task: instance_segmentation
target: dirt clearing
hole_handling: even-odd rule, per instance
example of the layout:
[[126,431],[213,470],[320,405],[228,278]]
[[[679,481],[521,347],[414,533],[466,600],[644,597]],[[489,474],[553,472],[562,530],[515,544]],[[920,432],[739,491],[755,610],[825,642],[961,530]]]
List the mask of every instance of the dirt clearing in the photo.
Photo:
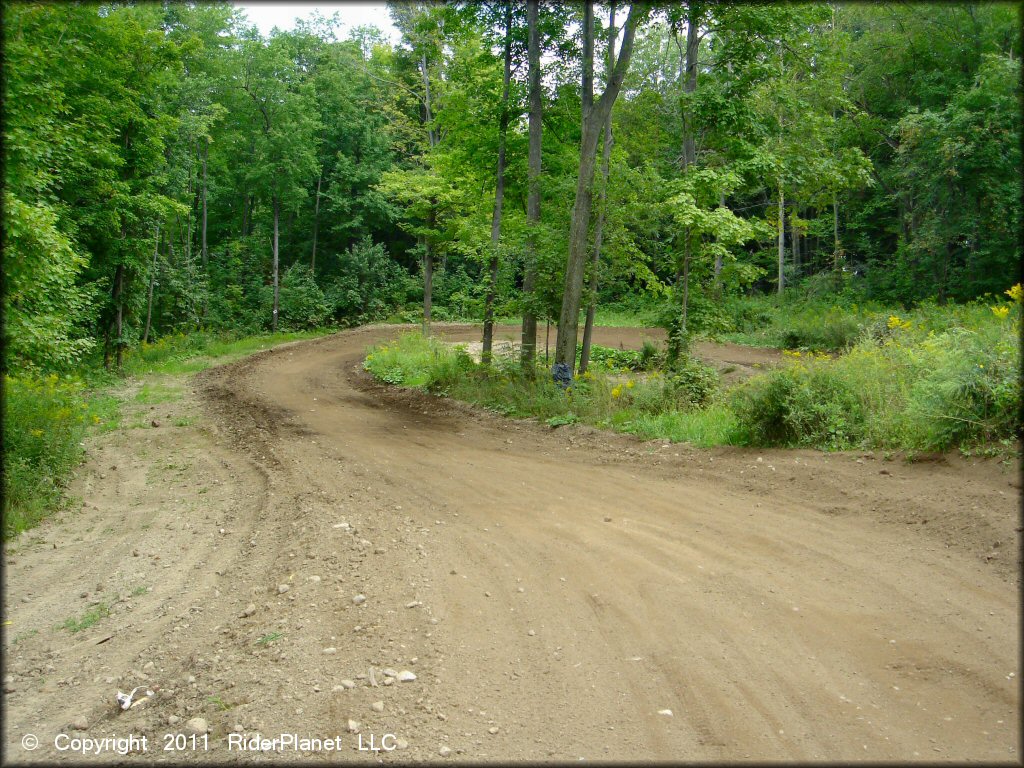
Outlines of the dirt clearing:
[[[1018,471],[995,462],[957,458],[911,464],[871,454],[691,449],[573,426],[558,429],[484,414],[458,403],[379,385],[360,369],[367,346],[397,333],[396,327],[370,327],[282,347],[201,374],[162,382],[176,396],[155,404],[132,399],[125,421],[138,426],[94,438],[73,490],[83,502],[5,547],[5,761],[11,763],[121,759],[111,752],[89,757],[54,746],[87,737],[147,736],[146,759],[213,761],[671,760],[1020,761]],[[229,741],[258,734],[336,739],[340,752],[290,748],[278,753],[229,750]],[[725,347],[697,354],[737,366],[771,362],[772,353]],[[596,344],[639,346],[644,331],[599,328]],[[113,695],[139,686],[155,695],[122,713]],[[477,340],[478,328],[448,326],[442,334],[450,340]]]

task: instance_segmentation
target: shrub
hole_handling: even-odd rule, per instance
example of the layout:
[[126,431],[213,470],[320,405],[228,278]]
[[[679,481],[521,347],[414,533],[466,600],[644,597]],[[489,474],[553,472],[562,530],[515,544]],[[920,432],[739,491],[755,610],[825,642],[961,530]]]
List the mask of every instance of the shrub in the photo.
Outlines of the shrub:
[[326,284],[325,299],[333,316],[338,320],[351,323],[371,321],[384,317],[395,308],[406,303],[414,280],[404,269],[391,258],[382,244],[374,244],[369,237],[365,237],[348,249],[340,258],[340,271]]
[[734,392],[732,405],[749,443],[762,446],[819,446],[835,449],[848,448],[863,438],[863,420],[861,404],[848,382],[834,371],[824,366],[808,367],[797,365],[756,378]]
[[86,421],[94,417],[83,396],[83,388],[80,382],[60,379],[52,374],[46,377],[6,376],[4,380],[3,479],[4,535],[8,537],[33,526],[61,502],[67,477],[82,455],[81,440],[85,432]]
[[679,357],[668,374],[668,382],[675,392],[675,401],[679,404],[692,408],[701,408],[711,403],[719,391],[720,385],[720,377],[715,369],[690,356]]
[[307,329],[314,328],[324,323],[330,312],[330,308],[309,267],[303,264],[295,263],[286,271],[280,283],[279,298],[279,327],[291,329]]

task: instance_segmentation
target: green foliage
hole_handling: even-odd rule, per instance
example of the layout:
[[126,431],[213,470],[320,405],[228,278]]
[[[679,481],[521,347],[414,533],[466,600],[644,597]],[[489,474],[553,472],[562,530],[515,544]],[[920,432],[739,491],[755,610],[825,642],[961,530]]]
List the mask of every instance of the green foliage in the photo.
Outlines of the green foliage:
[[106,602],[102,602],[97,605],[89,609],[79,618],[69,617],[59,627],[65,629],[74,634],[89,628],[110,615],[110,607]]
[[107,414],[104,408],[91,408],[82,383],[73,379],[63,379],[54,374],[43,377],[26,375],[5,376],[3,391],[3,461],[4,537],[8,538],[34,525],[62,502],[68,475],[80,460],[82,453],[81,441],[89,424],[101,424]]
[[340,259],[339,271],[327,283],[325,298],[335,319],[351,323],[364,322],[380,319],[407,301],[410,293],[415,290],[411,276],[390,258],[383,244],[374,244],[368,236],[350,247]]
[[319,337],[331,330],[322,328],[316,330],[242,336],[232,333],[182,333],[163,337],[150,344],[144,344],[132,351],[126,359],[125,371],[135,375],[151,373],[189,373],[203,370],[216,363],[227,362],[252,353],[270,348],[281,343]]
[[96,342],[83,333],[82,327],[90,307],[87,292],[76,283],[87,259],[74,250],[68,237],[59,230],[56,212],[44,204],[29,206],[5,190],[3,212],[5,237],[4,282],[4,343],[7,366],[67,368],[80,360]]
[[835,449],[858,447],[941,450],[1012,440],[1018,433],[1021,409],[1019,332],[1020,304],[1001,304],[996,309],[1007,308],[1005,318],[991,311],[991,307],[979,304],[956,319],[928,308],[903,317],[892,314],[886,322],[886,333],[867,334],[850,352],[834,359],[826,355],[791,355],[792,362],[780,370],[756,377],[733,393],[731,402],[749,442],[759,445],[803,445]]
[[312,273],[308,266],[296,263],[288,269],[281,280],[279,302],[279,321],[283,329],[296,330],[306,330],[315,328],[323,324],[331,311],[323,293],[315,281]]
[[364,366],[382,381],[418,387],[475,403],[501,414],[542,419],[550,425],[584,423],[633,433],[646,439],[686,440],[702,445],[804,446],[831,450],[862,448],[937,450],[1004,444],[1016,437],[1022,403],[1018,379],[1020,303],[1001,300],[994,304],[980,302],[951,314],[931,304],[905,316],[889,315],[884,321],[885,333],[870,329],[843,355],[795,350],[787,353],[784,366],[751,378],[725,394],[716,371],[692,357],[680,357],[673,369],[640,374],[622,364],[639,365],[640,351],[606,350],[604,363],[577,377],[566,392],[557,387],[543,369],[535,376],[525,376],[514,362],[486,367],[475,365],[465,352],[413,333],[371,350]]

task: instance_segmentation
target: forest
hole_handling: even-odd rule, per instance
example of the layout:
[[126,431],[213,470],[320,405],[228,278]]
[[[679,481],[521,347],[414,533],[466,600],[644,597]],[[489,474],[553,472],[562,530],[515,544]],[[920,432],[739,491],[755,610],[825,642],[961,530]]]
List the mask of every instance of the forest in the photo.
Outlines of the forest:
[[[55,498],[84,430],[102,426],[114,406],[97,394],[111,380],[208,345],[268,334],[315,333],[377,321],[421,324],[424,334],[375,354],[378,361],[423,353],[433,320],[479,322],[486,369],[497,321],[521,325],[522,356],[473,379],[488,392],[462,395],[502,409],[662,436],[650,419],[715,418],[723,442],[844,448],[867,446],[942,450],[1012,440],[1018,435],[1021,224],[1021,22],[1019,5],[1006,3],[543,3],[495,1],[389,4],[401,41],[392,45],[376,27],[360,27],[339,38],[344,6],[265,37],[227,3],[4,3],[3,290],[5,505]],[[722,402],[709,372],[687,353],[699,337],[786,348],[796,361]],[[664,327],[668,345],[626,362],[589,343],[593,326],[615,321]],[[626,368],[664,371],[661,384],[606,381],[592,415],[581,402],[601,361],[611,373]],[[474,365],[459,356],[427,386],[447,393]],[[513,380],[545,408],[508,405]],[[627,418],[611,413],[632,398],[637,412]],[[643,386],[660,387],[647,405],[638,403]]]

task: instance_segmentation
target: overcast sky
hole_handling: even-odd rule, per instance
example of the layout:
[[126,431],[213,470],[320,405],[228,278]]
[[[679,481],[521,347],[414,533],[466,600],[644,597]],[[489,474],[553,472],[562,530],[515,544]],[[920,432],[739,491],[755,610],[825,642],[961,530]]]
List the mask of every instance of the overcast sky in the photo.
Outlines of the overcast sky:
[[234,3],[235,7],[243,11],[251,23],[257,26],[263,35],[267,35],[275,25],[282,30],[293,30],[296,17],[305,19],[318,9],[326,17],[337,11],[342,22],[339,39],[345,39],[350,28],[366,25],[376,26],[393,42],[398,42],[399,34],[392,25],[390,16],[384,2],[356,2],[348,0],[343,2],[313,4],[284,2],[280,3],[264,2]]

